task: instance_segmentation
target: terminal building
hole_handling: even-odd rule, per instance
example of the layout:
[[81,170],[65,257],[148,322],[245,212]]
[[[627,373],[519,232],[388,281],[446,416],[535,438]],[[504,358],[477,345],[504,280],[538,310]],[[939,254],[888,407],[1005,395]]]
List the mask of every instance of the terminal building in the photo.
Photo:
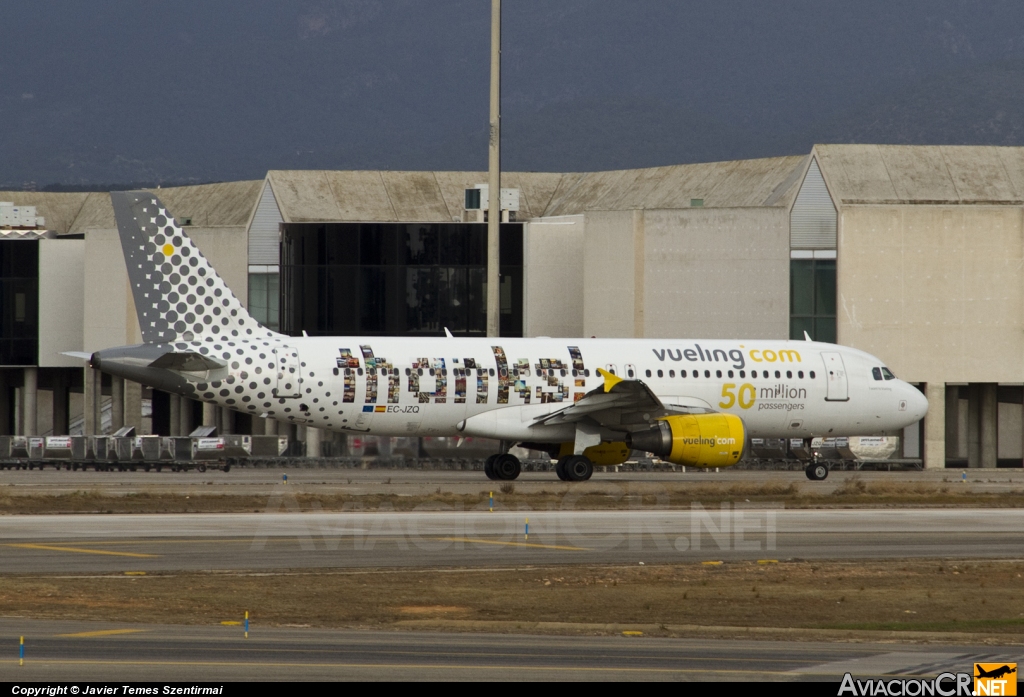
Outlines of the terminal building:
[[[882,358],[897,376],[919,385],[930,403],[927,419],[903,433],[902,453],[931,467],[1021,467],[1024,449],[1024,147],[817,145],[809,153],[787,157],[587,173],[503,173],[502,184],[518,194],[517,210],[501,225],[501,331],[504,336],[719,338],[813,338],[863,349]],[[484,335],[486,225],[466,194],[488,178],[483,172],[271,171],[261,180],[166,188],[156,192],[257,320],[287,334],[412,335]],[[87,352],[141,341],[109,196],[103,193],[57,193],[0,191],[0,202],[35,208],[42,225],[0,225],[0,434],[102,433],[133,424],[139,433],[186,434],[199,424],[215,425],[223,432],[273,434],[278,425],[100,375],[63,351]]]

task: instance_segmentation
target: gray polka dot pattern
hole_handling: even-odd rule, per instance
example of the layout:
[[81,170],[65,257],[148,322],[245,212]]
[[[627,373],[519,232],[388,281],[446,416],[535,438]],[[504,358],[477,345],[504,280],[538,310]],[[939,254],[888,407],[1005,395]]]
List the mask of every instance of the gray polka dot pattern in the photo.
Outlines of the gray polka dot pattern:
[[235,338],[277,338],[281,336],[258,324],[250,315],[157,198],[148,192],[114,192],[111,196],[143,338],[148,344],[178,340],[193,341],[229,340]]
[[346,429],[343,409],[335,415],[327,413],[326,401],[330,396],[329,386],[303,360],[293,338],[267,330],[253,319],[157,198],[147,192],[111,193],[128,272],[144,341],[165,348],[168,352],[203,368],[175,371],[184,381],[180,392],[186,396],[239,411],[291,423]]

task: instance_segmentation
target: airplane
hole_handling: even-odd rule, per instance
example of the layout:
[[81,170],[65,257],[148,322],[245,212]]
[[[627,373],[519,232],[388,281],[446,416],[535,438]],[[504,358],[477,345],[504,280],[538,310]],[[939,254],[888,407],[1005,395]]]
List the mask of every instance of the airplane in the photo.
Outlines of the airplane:
[[[99,350],[90,357],[93,368],[172,393],[265,418],[355,435],[477,437],[499,440],[499,451],[485,461],[487,478],[511,481],[519,476],[522,464],[509,450],[516,445],[547,452],[557,462],[556,475],[564,481],[587,481],[596,467],[624,463],[636,449],[675,464],[705,468],[734,466],[748,452],[750,438],[883,435],[896,433],[924,417],[928,402],[918,389],[896,378],[880,359],[856,349],[814,341],[737,340],[495,338],[405,337],[295,337],[274,332],[256,323],[156,195],[139,191],[110,193],[144,344]],[[805,469],[808,479],[824,480],[829,467],[815,460]]]
[[1016,667],[1011,668],[1009,665],[1004,665],[998,668],[988,671],[981,668],[979,664],[975,664],[977,674],[973,677],[980,678],[992,678],[997,679],[1016,672]]

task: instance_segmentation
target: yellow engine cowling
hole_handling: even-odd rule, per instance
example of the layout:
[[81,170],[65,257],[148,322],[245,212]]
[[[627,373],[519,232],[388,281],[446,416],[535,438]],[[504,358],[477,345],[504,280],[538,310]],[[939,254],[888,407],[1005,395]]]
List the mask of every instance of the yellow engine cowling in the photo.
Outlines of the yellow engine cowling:
[[[583,453],[595,466],[609,466],[622,464],[628,460],[632,449],[623,442],[617,442],[606,442],[586,448]],[[574,454],[574,443],[570,441],[562,443],[558,454],[559,458]]]
[[726,467],[736,464],[743,457],[747,434],[742,420],[734,414],[710,414],[676,415],[660,419],[658,425],[647,431],[631,433],[627,443],[633,448],[649,452],[675,464],[702,467]]

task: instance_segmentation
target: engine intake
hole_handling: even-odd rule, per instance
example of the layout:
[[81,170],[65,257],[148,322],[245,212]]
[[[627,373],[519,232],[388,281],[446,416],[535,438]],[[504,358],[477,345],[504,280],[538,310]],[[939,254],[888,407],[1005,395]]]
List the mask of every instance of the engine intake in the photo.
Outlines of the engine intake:
[[677,415],[665,417],[649,430],[629,434],[627,441],[631,448],[646,451],[675,464],[702,467],[724,467],[734,465],[743,457],[746,440],[745,426],[739,417],[731,414],[697,414],[693,415]]

